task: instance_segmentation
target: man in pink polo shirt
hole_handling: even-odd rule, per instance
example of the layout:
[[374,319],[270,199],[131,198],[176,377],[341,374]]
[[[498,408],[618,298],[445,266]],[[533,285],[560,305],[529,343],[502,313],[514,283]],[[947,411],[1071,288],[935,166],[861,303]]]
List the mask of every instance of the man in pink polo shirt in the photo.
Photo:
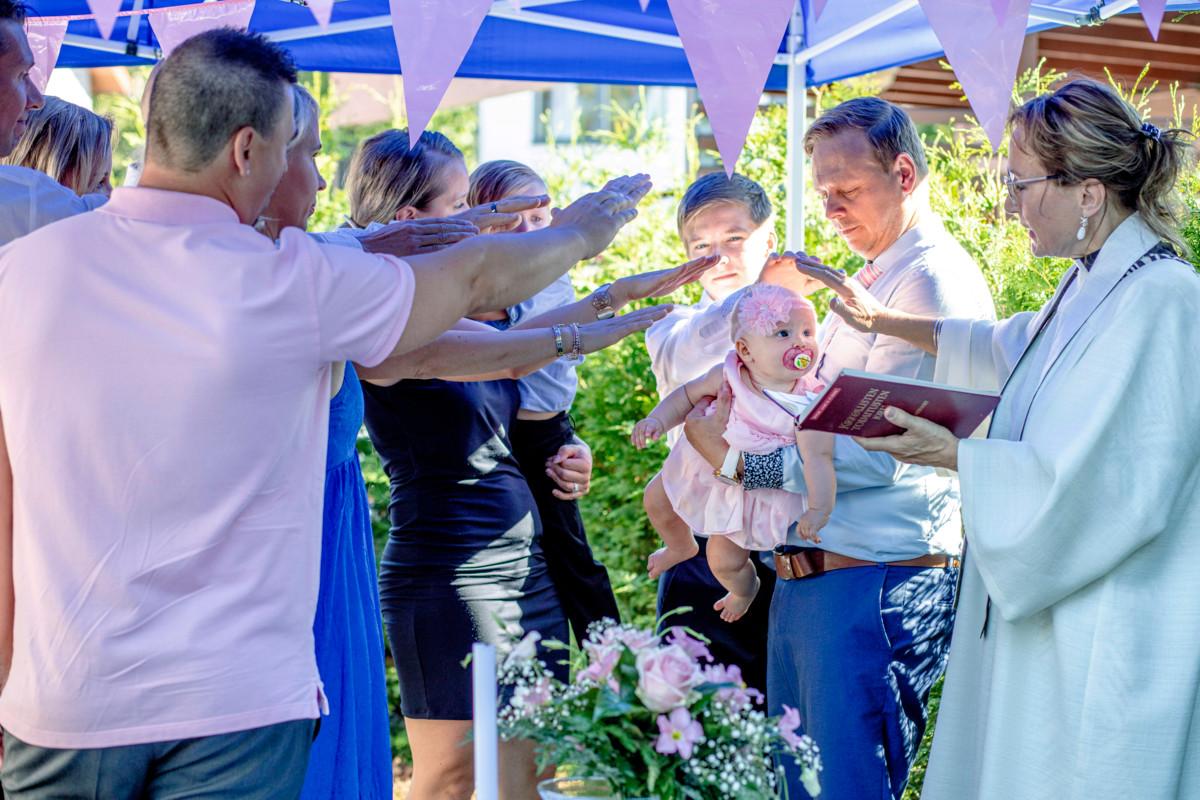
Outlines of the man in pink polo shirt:
[[313,726],[324,702],[311,633],[317,592],[324,457],[332,362],[371,364],[429,342],[463,316],[517,303],[606,246],[649,185],[637,177],[571,204],[546,231],[515,237],[477,237],[440,252],[402,260],[319,244],[291,228],[275,243],[251,229],[285,170],[295,69],[285,52],[259,37],[224,29],[191,38],[167,59],[157,77],[142,188],[118,189],[105,207],[46,226],[0,249],[0,719],[6,748],[0,781],[11,798],[88,797],[111,799],[154,797],[284,798],[299,792]]

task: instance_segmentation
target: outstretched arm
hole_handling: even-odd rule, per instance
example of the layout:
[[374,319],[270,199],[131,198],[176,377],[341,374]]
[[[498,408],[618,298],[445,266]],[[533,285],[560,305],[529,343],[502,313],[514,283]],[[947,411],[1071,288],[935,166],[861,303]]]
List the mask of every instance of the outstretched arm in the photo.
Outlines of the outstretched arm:
[[791,258],[800,274],[833,290],[836,294],[829,307],[856,330],[899,338],[932,355],[937,355],[937,317],[910,314],[882,305],[857,280],[801,254],[784,254],[783,258]]
[[[499,331],[467,319],[457,327],[422,348],[390,357],[375,367],[357,367],[362,378],[375,385],[387,386],[404,379],[422,379],[439,378],[451,380],[475,381],[522,377],[552,362],[558,355],[558,338],[552,328]],[[672,306],[666,305],[645,308],[607,320],[579,326],[580,353],[591,353],[612,345],[627,336],[645,329],[669,313]],[[566,353],[572,350],[573,330],[565,327],[559,332]]]
[[[701,275],[725,259],[715,256],[707,256],[690,261],[678,267],[647,272],[621,278],[612,283],[608,290],[608,299],[613,310],[617,312],[633,301],[667,296],[681,287],[699,279]],[[597,291],[587,297],[574,303],[556,308],[522,321],[513,328],[520,329],[543,327],[560,323],[584,323],[597,319],[597,307],[593,301],[601,299]]]
[[695,404],[705,397],[714,396],[720,391],[723,381],[723,365],[717,365],[700,377],[681,385],[663,399],[647,417],[636,424],[631,438],[634,445],[639,449],[646,447],[649,442],[656,440],[673,428],[682,424],[692,410]]
[[611,242],[617,231],[636,216],[636,204],[650,189],[648,176],[632,176],[611,182],[606,190],[585,196],[557,214],[550,228],[516,236],[476,236],[439,252],[409,258],[414,277],[412,311],[391,355],[397,355],[426,345],[449,329],[461,318],[511,306],[536,294],[578,261],[595,256]]

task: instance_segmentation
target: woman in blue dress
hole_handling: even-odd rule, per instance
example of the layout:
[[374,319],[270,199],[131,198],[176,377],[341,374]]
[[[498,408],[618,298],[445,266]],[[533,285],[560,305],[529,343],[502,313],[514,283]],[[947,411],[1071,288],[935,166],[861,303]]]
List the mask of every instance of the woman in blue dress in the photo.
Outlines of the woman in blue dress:
[[[326,468],[319,593],[313,627],[317,664],[328,706],[313,743],[301,797],[313,800],[391,800],[393,795],[390,735],[385,678],[385,654],[376,581],[376,568],[369,502],[355,444],[363,421],[363,392],[352,364],[338,364],[333,367]],[[288,149],[288,168],[260,221],[260,230],[275,239],[284,227],[306,227],[318,192],[326,187],[313,160],[320,147],[318,104],[305,90],[296,86],[294,97],[295,130]]]

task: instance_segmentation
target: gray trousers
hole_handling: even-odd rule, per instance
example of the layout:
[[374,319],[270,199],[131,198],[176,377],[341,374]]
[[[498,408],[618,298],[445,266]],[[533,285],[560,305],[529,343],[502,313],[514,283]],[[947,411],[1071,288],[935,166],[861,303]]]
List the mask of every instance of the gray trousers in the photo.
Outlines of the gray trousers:
[[293,800],[299,795],[305,776],[315,721],[304,719],[227,734],[164,742],[92,749],[54,749],[27,744],[5,731],[0,784],[7,800],[191,800]]

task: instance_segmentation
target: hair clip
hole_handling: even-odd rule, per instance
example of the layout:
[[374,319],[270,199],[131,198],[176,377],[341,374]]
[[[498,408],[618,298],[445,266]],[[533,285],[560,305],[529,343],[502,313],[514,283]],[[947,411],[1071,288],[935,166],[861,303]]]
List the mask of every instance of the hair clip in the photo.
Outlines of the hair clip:
[[1146,122],[1141,125],[1141,133],[1148,138],[1156,142],[1161,141],[1162,130],[1150,122]]

